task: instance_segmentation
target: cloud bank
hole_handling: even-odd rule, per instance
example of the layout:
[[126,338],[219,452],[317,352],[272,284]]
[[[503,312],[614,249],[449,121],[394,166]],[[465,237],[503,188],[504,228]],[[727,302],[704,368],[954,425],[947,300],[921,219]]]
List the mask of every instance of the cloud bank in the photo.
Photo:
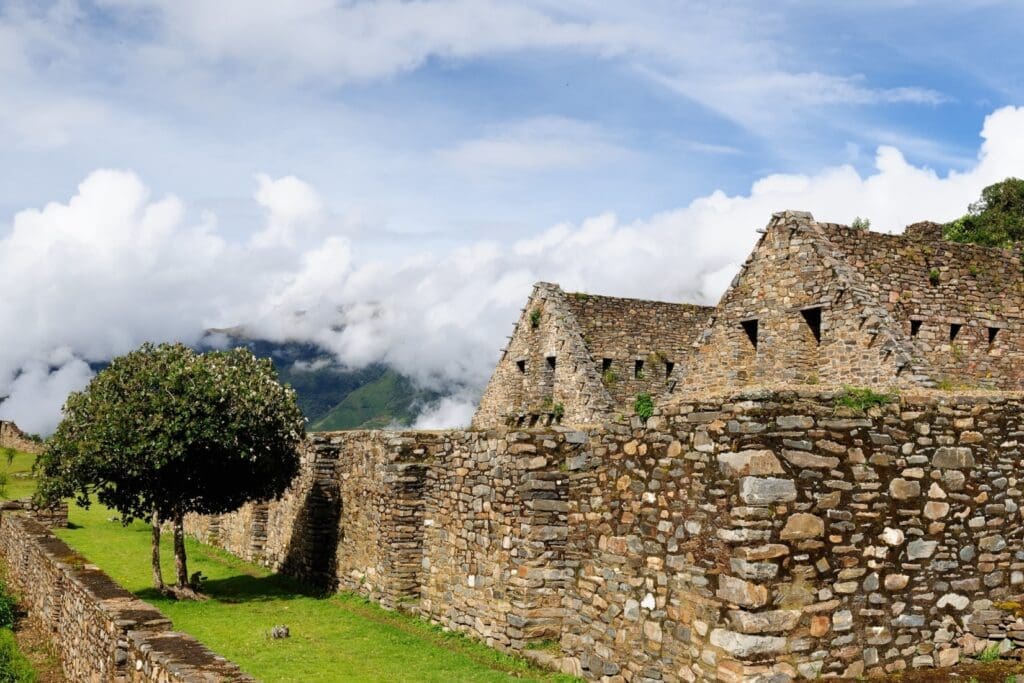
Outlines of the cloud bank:
[[0,415],[33,432],[51,432],[59,419],[58,408],[67,392],[83,386],[89,376],[87,363],[128,351],[144,341],[196,340],[206,328],[245,323],[254,333],[276,340],[299,339],[317,342],[351,367],[382,361],[427,386],[453,388],[453,396],[426,411],[418,424],[435,428],[466,420],[534,281],[556,281],[566,289],[677,301],[715,302],[773,212],[788,208],[810,210],[818,219],[848,223],[856,216],[871,218],[873,229],[894,232],[919,219],[947,220],[961,214],[984,186],[1012,175],[1024,175],[1024,108],[1007,107],[986,117],[976,161],[968,170],[944,175],[908,163],[896,147],[879,147],[873,172],[863,177],[851,166],[830,167],[812,175],[769,175],[754,183],[747,194],[732,197],[717,191],[684,207],[629,222],[609,213],[559,225],[518,241],[470,243],[443,254],[424,253],[405,258],[363,258],[360,241],[343,236],[314,188],[297,178],[258,176],[254,199],[265,217],[246,239],[229,239],[218,232],[216,215],[194,215],[184,201],[173,196],[154,198],[141,179],[129,171],[97,170],[88,176],[69,200],[22,211],[0,233],[0,328],[6,331],[0,354]]

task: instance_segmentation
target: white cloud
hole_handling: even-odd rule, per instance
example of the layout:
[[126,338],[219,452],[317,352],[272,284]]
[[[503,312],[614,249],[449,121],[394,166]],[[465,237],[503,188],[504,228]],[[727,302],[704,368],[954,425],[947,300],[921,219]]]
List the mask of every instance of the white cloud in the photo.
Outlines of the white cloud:
[[[773,212],[789,208],[812,211],[819,219],[847,223],[856,216],[870,217],[874,228],[894,232],[919,219],[948,220],[962,213],[984,186],[1012,175],[1024,175],[1024,108],[1003,108],[987,117],[976,162],[968,170],[941,175],[910,163],[893,147],[878,148],[875,172],[862,177],[852,166],[831,167],[812,175],[770,175],[756,181],[746,195],[731,197],[717,191],[678,209],[629,222],[608,213],[561,225],[512,243],[478,242],[441,255],[425,253],[405,258],[360,259],[358,242],[335,235],[313,243],[265,249],[221,236],[212,217],[191,221],[186,204],[173,197],[154,199],[138,178],[126,172],[98,171],[85,178],[72,200],[18,213],[0,245],[0,329],[15,330],[0,348],[0,395],[11,393],[4,412],[35,425],[53,424],[56,394],[82,382],[79,361],[55,362],[60,348],[70,348],[76,358],[99,360],[130,349],[145,340],[195,339],[205,327],[247,323],[270,338],[315,340],[352,366],[381,361],[429,386],[462,387],[463,391],[433,409],[423,425],[465,418],[468,392],[479,390],[489,374],[533,281],[557,281],[567,288],[628,296],[714,303]],[[318,196],[300,180],[259,179],[267,224],[321,215]],[[45,381],[39,368],[70,364],[65,375]]]
[[321,200],[314,189],[301,180],[293,176],[289,176],[275,180],[262,173],[255,176],[259,185],[254,198],[268,213],[267,224],[264,229],[253,236],[252,243],[254,247],[286,247],[294,245],[297,231],[314,227],[323,217],[323,208]]

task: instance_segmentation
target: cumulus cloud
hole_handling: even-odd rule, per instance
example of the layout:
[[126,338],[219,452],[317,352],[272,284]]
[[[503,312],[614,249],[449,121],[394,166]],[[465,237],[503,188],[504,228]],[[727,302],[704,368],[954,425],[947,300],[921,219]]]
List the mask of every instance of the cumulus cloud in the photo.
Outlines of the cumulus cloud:
[[862,177],[852,166],[829,167],[813,175],[769,175],[755,182],[748,193],[734,197],[717,191],[678,209],[627,222],[610,213],[556,226],[518,241],[468,243],[448,253],[369,259],[359,257],[359,242],[334,234],[321,239],[279,239],[300,225],[328,222],[315,191],[299,179],[259,177],[255,200],[264,208],[264,224],[253,231],[273,236],[274,250],[220,235],[213,216],[192,217],[185,202],[173,197],[153,198],[139,178],[129,172],[97,171],[84,180],[71,200],[19,212],[0,241],[0,329],[11,330],[0,350],[0,395],[9,394],[3,413],[45,431],[57,419],[55,397],[85,381],[82,360],[103,360],[145,341],[194,340],[207,327],[244,323],[270,339],[308,339],[334,352],[342,363],[353,366],[382,361],[426,386],[452,391],[452,396],[427,410],[419,424],[429,426],[465,421],[474,397],[486,380],[533,281],[557,281],[568,289],[678,301],[715,302],[773,212],[788,208],[809,210],[822,220],[849,222],[856,216],[869,217],[875,230],[896,231],[919,219],[948,220],[962,213],[985,185],[1024,172],[1024,108],[1007,107],[987,117],[977,158],[968,170],[944,175],[909,163],[895,146],[877,149],[874,172]]

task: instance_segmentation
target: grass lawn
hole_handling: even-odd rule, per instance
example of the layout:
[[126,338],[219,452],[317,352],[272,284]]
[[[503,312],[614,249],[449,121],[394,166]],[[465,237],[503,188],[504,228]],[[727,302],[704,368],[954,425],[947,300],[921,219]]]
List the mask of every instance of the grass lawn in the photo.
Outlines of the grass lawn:
[[13,460],[8,464],[6,448],[4,452],[0,452],[0,481],[6,474],[6,484],[0,492],[0,499],[12,500],[28,497],[35,491],[35,483],[31,476],[31,469],[34,462],[35,456],[30,454],[14,451]]
[[[202,591],[212,599],[202,602],[178,602],[164,598],[150,588],[149,527],[139,522],[125,527],[112,519],[116,514],[98,504],[87,510],[71,506],[69,528],[55,533],[121,584],[168,615],[176,629],[189,633],[260,680],[269,682],[388,681],[484,682],[517,680],[570,681],[575,679],[537,669],[524,660],[505,655],[458,634],[448,633],[422,620],[384,610],[356,595],[339,594],[324,598],[311,594],[303,585],[189,539],[187,545],[191,572],[200,571],[209,578]],[[267,634],[276,624],[286,624],[292,633],[289,639],[273,640]],[[174,566],[168,537],[163,545],[165,574]]]

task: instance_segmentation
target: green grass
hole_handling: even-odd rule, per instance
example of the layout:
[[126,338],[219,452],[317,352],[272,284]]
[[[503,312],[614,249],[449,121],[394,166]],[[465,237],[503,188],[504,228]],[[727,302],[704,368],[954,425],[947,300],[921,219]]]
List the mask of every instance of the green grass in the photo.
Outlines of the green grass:
[[0,683],[35,683],[37,677],[34,669],[30,663],[19,650],[12,630],[8,628],[0,628]]
[[[160,609],[172,620],[175,628],[188,633],[264,682],[388,681],[433,682],[571,681],[576,679],[539,670],[525,660],[504,654],[456,633],[446,632],[424,620],[387,611],[353,594],[337,594],[325,598],[315,595],[302,584],[243,561],[217,549],[187,539],[190,572],[200,571],[208,578],[202,589],[212,599],[201,602],[175,602],[152,590],[149,563],[150,527],[138,522],[126,526],[111,520],[115,513],[98,504],[86,510],[73,505],[70,510],[70,527],[55,533],[126,588]],[[266,635],[277,623],[289,626],[292,637],[275,641]],[[162,544],[164,572],[173,567],[170,543]],[[32,456],[18,457],[14,462],[19,471],[30,471]],[[18,493],[31,494],[32,480],[23,480],[28,486]]]
[[0,499],[14,500],[31,496],[35,489],[35,482],[30,475],[35,456],[30,454],[15,451],[13,461],[8,465],[6,448],[4,452],[0,453],[0,480],[6,475],[6,483],[0,491]]

